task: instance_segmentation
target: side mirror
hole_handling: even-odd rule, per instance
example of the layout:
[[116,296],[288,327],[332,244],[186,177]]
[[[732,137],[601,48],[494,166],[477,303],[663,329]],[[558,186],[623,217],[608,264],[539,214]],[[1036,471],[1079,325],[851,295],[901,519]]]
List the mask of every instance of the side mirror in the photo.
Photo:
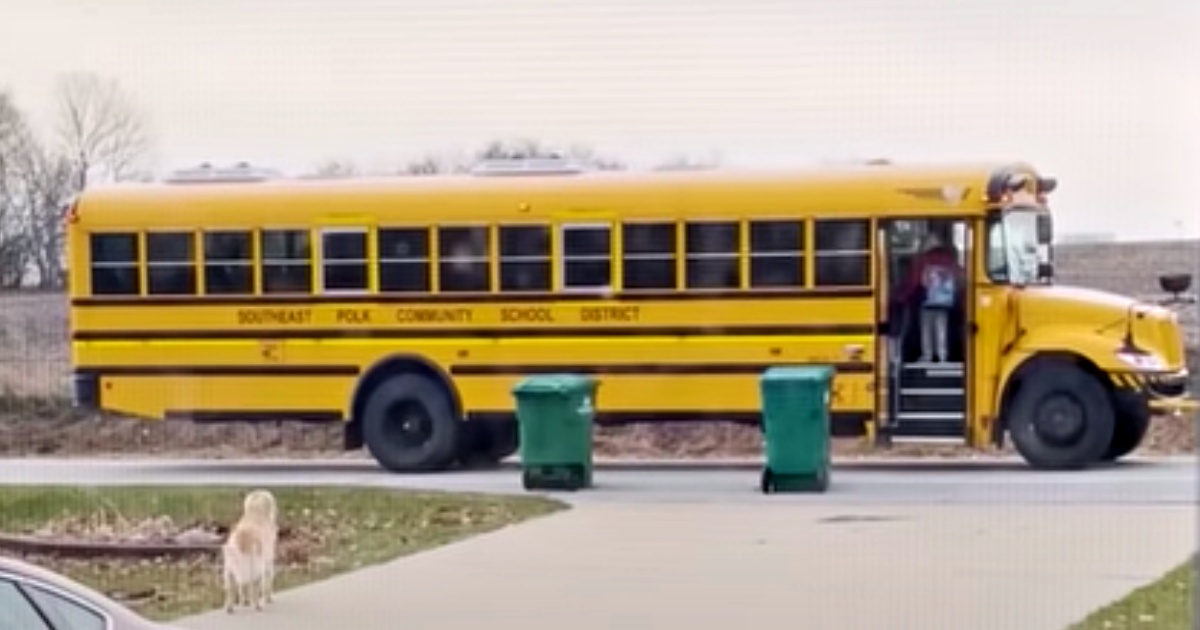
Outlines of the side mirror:
[[1053,224],[1052,217],[1047,213],[1043,213],[1036,216],[1036,236],[1038,243],[1047,244],[1053,242]]
[[1192,296],[1183,295],[1188,292],[1191,287],[1192,281],[1192,275],[1185,273],[1180,273],[1176,274],[1163,274],[1158,277],[1161,290],[1172,295],[1164,302],[1167,304],[1190,303],[1196,299]]

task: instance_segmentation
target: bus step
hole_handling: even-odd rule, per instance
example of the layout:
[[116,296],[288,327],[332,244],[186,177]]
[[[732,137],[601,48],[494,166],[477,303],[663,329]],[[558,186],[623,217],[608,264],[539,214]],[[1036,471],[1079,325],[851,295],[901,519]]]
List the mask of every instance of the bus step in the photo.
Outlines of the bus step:
[[965,407],[965,392],[960,388],[909,388],[901,390],[900,395],[898,412],[903,413],[955,413],[961,415]]
[[929,438],[952,438],[965,439],[965,415],[960,412],[902,412],[897,415],[895,424],[887,428],[887,433],[894,437]]
[[964,372],[961,364],[940,363],[933,363],[925,364],[916,363],[905,365],[899,376],[900,385],[901,389],[934,389],[938,390],[953,389],[962,389],[964,385]]

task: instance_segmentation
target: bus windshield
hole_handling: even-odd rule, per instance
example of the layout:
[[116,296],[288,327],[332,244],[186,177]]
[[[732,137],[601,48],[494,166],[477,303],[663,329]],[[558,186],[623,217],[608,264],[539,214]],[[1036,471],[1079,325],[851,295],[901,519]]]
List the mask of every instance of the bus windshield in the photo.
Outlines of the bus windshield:
[[1051,278],[1050,239],[1049,234],[1044,234],[1045,212],[1037,209],[1012,209],[994,214],[989,221],[987,256],[987,272],[992,281],[1015,285],[1048,284]]

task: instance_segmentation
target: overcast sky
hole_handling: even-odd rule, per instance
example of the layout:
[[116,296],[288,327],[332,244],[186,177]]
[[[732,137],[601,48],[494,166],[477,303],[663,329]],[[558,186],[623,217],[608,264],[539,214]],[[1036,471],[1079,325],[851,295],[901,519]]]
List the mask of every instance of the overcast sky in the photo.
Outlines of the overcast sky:
[[287,170],[303,169],[324,158],[350,158],[368,167],[397,166],[428,151],[468,150],[495,136],[533,136],[555,143],[583,142],[639,166],[681,152],[703,156],[716,152],[730,165],[791,164],[833,159],[888,157],[899,160],[1024,159],[1061,178],[1055,201],[1061,231],[1118,233],[1125,237],[1200,236],[1200,3],[1195,0],[1008,0],[338,0],[0,0],[0,84],[43,124],[49,117],[53,78],[63,71],[89,70],[118,78],[150,114],[160,167],[245,159]]

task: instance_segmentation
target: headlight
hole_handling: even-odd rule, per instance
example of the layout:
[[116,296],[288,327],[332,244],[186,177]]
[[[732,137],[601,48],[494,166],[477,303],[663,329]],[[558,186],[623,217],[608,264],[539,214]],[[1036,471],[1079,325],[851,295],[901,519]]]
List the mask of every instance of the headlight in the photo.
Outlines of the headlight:
[[1167,368],[1166,363],[1157,354],[1139,354],[1123,352],[1118,352],[1116,355],[1119,360],[1136,369],[1143,370],[1162,370]]

